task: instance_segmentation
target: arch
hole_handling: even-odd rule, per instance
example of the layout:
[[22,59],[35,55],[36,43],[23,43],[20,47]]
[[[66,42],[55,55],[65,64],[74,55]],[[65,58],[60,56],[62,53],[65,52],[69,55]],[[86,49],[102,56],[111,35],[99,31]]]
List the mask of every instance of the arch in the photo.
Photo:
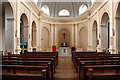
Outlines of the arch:
[[38,1],[38,0],[34,0],[34,1],[37,5]]
[[47,51],[49,47],[49,30],[45,27],[43,27],[42,30],[42,38],[41,36],[42,40],[42,51]]
[[24,12],[21,16],[20,21],[20,42],[28,42],[28,26],[29,28],[28,23],[28,19],[25,13]]
[[92,5],[96,0],[91,0]]
[[41,9],[45,14],[50,15],[50,13],[49,9],[47,5],[43,5],[41,8]]
[[120,52],[120,1],[119,4],[117,8],[116,15],[116,49],[119,54]]
[[70,14],[69,10],[65,9],[63,9],[59,11],[58,16],[65,16],[63,17],[67,16],[70,16]]
[[68,29],[64,28],[60,30],[59,33],[59,40],[58,38],[59,42],[59,46],[60,48],[62,43],[67,43],[68,46],[72,46],[70,44],[70,33]]
[[98,36],[97,27],[98,25],[96,19],[93,24],[92,33],[92,37],[93,41],[92,39],[93,43],[92,41],[93,45],[93,50],[97,50],[97,44],[98,46],[97,41],[97,34]]
[[2,5],[2,24],[3,22],[2,27],[2,47],[3,49],[2,50],[6,52],[14,52],[14,37],[15,39],[14,32],[14,14],[13,9],[10,3],[8,2],[3,2]]
[[109,34],[110,30],[109,32],[110,29],[109,24],[110,24],[109,20],[109,16],[107,12],[105,12],[102,17],[101,22],[101,47],[104,52],[105,49],[105,51],[109,49],[110,45],[109,44],[109,37],[111,36]]
[[88,8],[86,4],[82,4],[79,8],[79,15],[80,15],[84,13],[85,13],[85,12]]
[[85,27],[81,28],[81,30],[79,32],[79,43],[80,41],[79,45],[81,49],[82,47],[82,51],[87,51],[88,43],[88,31],[87,27]]
[[36,30],[37,32],[36,28],[36,24],[34,20],[32,23],[32,45],[31,43],[32,47],[36,47],[36,42],[37,38],[36,40],[37,36],[36,38]]

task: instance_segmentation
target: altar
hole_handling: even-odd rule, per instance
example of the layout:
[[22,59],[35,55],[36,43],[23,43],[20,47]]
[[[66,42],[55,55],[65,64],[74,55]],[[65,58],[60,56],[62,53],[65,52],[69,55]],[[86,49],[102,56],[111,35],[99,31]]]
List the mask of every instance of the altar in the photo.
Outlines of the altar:
[[69,55],[70,53],[70,48],[68,47],[60,47],[60,55],[64,56],[65,55]]

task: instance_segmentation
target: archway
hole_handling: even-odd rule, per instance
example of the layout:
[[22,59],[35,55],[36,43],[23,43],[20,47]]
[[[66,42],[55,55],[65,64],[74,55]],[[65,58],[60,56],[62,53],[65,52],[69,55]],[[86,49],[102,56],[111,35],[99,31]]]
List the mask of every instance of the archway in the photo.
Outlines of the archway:
[[95,20],[93,24],[92,34],[92,38],[93,40],[92,39],[93,43],[92,41],[93,45],[93,50],[97,50],[97,22]]
[[48,29],[44,27],[43,29],[42,27],[42,51],[47,51],[47,50],[49,47],[49,33]]
[[80,45],[79,43],[80,47],[81,49],[82,47],[82,51],[87,51],[88,43],[88,31],[87,27],[84,27],[80,30],[79,35],[79,39]]
[[108,13],[104,13],[102,17],[101,24],[101,47],[103,51],[104,51],[108,50],[110,46],[109,45],[109,36],[110,38],[109,33],[109,29],[110,31],[109,24],[110,24],[109,21],[109,17]]
[[71,47],[69,46],[71,46],[70,43],[70,32],[66,29],[61,29],[59,32],[59,47],[61,47],[62,43],[67,43],[67,46]]
[[20,42],[28,42],[28,19],[26,15],[26,14],[23,13],[21,16],[20,21]]
[[32,47],[36,47],[36,24],[33,20],[32,25]]
[[10,3],[8,2],[3,2],[2,5],[2,48],[4,52],[14,52],[14,15],[12,7]]
[[118,53],[120,53],[120,2],[117,9],[116,20],[116,48]]

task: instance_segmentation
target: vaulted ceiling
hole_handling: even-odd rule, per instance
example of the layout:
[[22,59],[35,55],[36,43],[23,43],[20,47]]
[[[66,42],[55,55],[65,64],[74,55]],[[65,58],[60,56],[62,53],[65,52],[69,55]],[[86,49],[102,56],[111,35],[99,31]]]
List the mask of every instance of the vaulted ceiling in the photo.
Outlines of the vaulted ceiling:
[[65,9],[69,11],[70,12],[70,16],[68,17],[73,17],[80,16],[79,13],[79,9],[82,4],[84,4],[88,7],[86,8],[90,8],[90,7],[92,4],[91,0],[47,0],[49,1],[45,0],[41,0],[43,1],[39,0],[37,4],[40,9],[41,9],[42,6],[46,5],[49,9],[49,16],[56,17],[61,17],[59,16],[58,15],[59,11],[63,9]]

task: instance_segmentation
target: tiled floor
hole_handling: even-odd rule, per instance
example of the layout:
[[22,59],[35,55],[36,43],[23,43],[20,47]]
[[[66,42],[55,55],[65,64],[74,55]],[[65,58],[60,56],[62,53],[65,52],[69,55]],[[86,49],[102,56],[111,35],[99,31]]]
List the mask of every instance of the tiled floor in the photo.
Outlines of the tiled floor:
[[75,73],[75,72],[71,58],[72,57],[68,57],[67,56],[63,57],[59,57],[59,64],[56,70],[56,72],[54,76],[55,80],[78,80],[78,73]]

